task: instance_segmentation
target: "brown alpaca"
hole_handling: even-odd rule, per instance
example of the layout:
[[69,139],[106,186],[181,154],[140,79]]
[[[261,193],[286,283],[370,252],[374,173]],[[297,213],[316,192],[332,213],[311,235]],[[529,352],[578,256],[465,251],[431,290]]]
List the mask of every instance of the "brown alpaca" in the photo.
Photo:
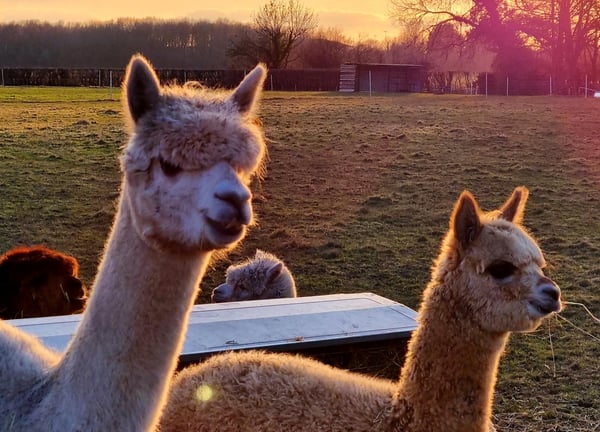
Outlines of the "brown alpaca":
[[73,257],[42,246],[23,247],[13,248],[0,257],[0,318],[8,319],[63,315],[81,312],[85,305],[87,290],[78,277],[79,266],[77,260]]
[[471,193],[464,192],[456,204],[440,254],[433,267],[431,279],[424,292],[419,314],[419,326],[411,338],[406,361],[397,383],[369,377],[330,367],[316,361],[292,355],[255,352],[235,352],[213,357],[204,363],[184,370],[173,381],[167,406],[161,422],[163,432],[180,431],[308,431],[487,432],[493,429],[490,419],[498,362],[511,331],[530,331],[536,328],[543,318],[561,309],[559,288],[542,272],[546,262],[535,241],[520,225],[528,192],[525,188],[518,188],[500,210],[483,214]]

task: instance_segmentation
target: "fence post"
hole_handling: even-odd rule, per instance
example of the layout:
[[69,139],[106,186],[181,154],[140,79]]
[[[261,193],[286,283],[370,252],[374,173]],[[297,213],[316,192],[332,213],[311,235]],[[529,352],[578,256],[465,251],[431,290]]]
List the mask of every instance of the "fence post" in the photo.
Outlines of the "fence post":
[[585,86],[584,90],[585,92],[585,96],[583,97],[587,98],[588,88],[587,90],[588,84],[588,78],[586,73],[585,78]]
[[549,85],[549,91],[551,97],[553,93],[552,84],[552,77],[550,74]]
[[369,96],[373,95],[372,94],[372,81],[371,70],[369,70]]
[[506,96],[509,96],[509,78],[507,75],[506,82]]
[[6,86],[5,85],[4,76],[4,72],[2,67],[1,69],[1,75],[2,87]]
[[113,83],[112,70],[110,70],[109,73],[109,79],[110,93],[110,97],[112,101],[113,91]]
[[488,94],[488,72],[486,72],[485,75],[485,95],[487,98]]

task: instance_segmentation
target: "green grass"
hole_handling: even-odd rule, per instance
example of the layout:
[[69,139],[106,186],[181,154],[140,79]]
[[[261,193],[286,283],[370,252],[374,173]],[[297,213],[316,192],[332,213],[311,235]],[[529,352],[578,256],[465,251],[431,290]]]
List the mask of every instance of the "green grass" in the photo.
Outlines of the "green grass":
[[20,86],[16,87],[4,87],[0,88],[0,103],[5,102],[17,102],[30,103],[49,102],[53,103],[58,102],[72,102],[91,101],[114,100],[119,100],[120,96],[120,88],[115,88],[111,89],[107,88],[69,87],[63,87],[59,88],[53,87],[39,87]]
[[[267,177],[253,186],[258,224],[228,259],[215,263],[205,277],[199,302],[207,302],[212,288],[222,282],[227,264],[253,254],[257,246],[282,257],[294,274],[300,295],[371,291],[416,308],[456,199],[463,188],[471,189],[484,209],[497,208],[517,185],[526,185],[531,191],[524,223],[538,239],[549,263],[548,274],[560,284],[566,300],[586,303],[595,315],[600,315],[600,103],[595,99],[535,97],[476,97],[416,95],[348,95],[304,93],[266,93],[261,110],[270,149]],[[117,157],[125,141],[118,92],[111,99],[107,89],[0,88],[0,246],[3,251],[19,243],[42,243],[77,256],[84,280],[91,284],[112,217],[120,179]],[[536,333],[513,335],[499,373],[494,413],[500,431],[600,431],[600,328],[580,307],[570,306],[560,315],[590,334],[584,334],[561,318],[551,318]]]

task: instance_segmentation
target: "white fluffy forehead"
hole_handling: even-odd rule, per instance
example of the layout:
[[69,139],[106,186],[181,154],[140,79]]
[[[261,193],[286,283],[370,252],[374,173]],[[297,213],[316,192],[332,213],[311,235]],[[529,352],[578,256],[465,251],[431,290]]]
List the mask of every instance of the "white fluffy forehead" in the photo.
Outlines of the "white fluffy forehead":
[[158,105],[135,125],[132,137],[123,157],[124,169],[145,170],[150,164],[151,159],[160,157],[172,164],[187,170],[207,169],[221,161],[226,161],[237,169],[247,172],[254,172],[260,165],[265,155],[265,147],[263,131],[251,114],[242,114],[232,101],[227,98],[225,94],[188,88],[173,87],[175,88],[163,88]]
[[509,261],[514,265],[519,267],[534,264],[542,268],[546,265],[542,252],[534,239],[521,227],[503,219],[494,219],[485,221],[481,233],[473,245],[479,258],[481,263],[485,268],[493,262],[499,260]]
[[264,278],[267,269],[263,262],[255,261],[247,262],[239,264],[230,266],[226,271],[226,277],[229,282],[236,280],[249,280],[255,281]]

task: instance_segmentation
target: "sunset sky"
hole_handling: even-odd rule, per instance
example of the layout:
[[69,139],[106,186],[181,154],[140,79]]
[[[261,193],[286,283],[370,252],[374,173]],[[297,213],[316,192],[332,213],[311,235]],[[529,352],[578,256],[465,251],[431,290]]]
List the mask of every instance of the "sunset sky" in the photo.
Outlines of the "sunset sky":
[[[99,0],[93,1],[71,0],[0,0],[0,22],[15,21],[33,19],[45,21],[82,22],[93,20],[107,20],[123,17],[134,17],[139,18],[154,17],[168,19],[173,18],[206,19],[211,21],[220,18],[226,18],[233,21],[250,22],[252,13],[262,6],[267,0],[220,0],[216,1],[180,0],[173,1],[157,0]],[[302,4],[317,13],[320,27],[336,27],[352,38],[371,38],[382,39],[395,36],[399,28],[388,18],[389,0],[302,0]]]

